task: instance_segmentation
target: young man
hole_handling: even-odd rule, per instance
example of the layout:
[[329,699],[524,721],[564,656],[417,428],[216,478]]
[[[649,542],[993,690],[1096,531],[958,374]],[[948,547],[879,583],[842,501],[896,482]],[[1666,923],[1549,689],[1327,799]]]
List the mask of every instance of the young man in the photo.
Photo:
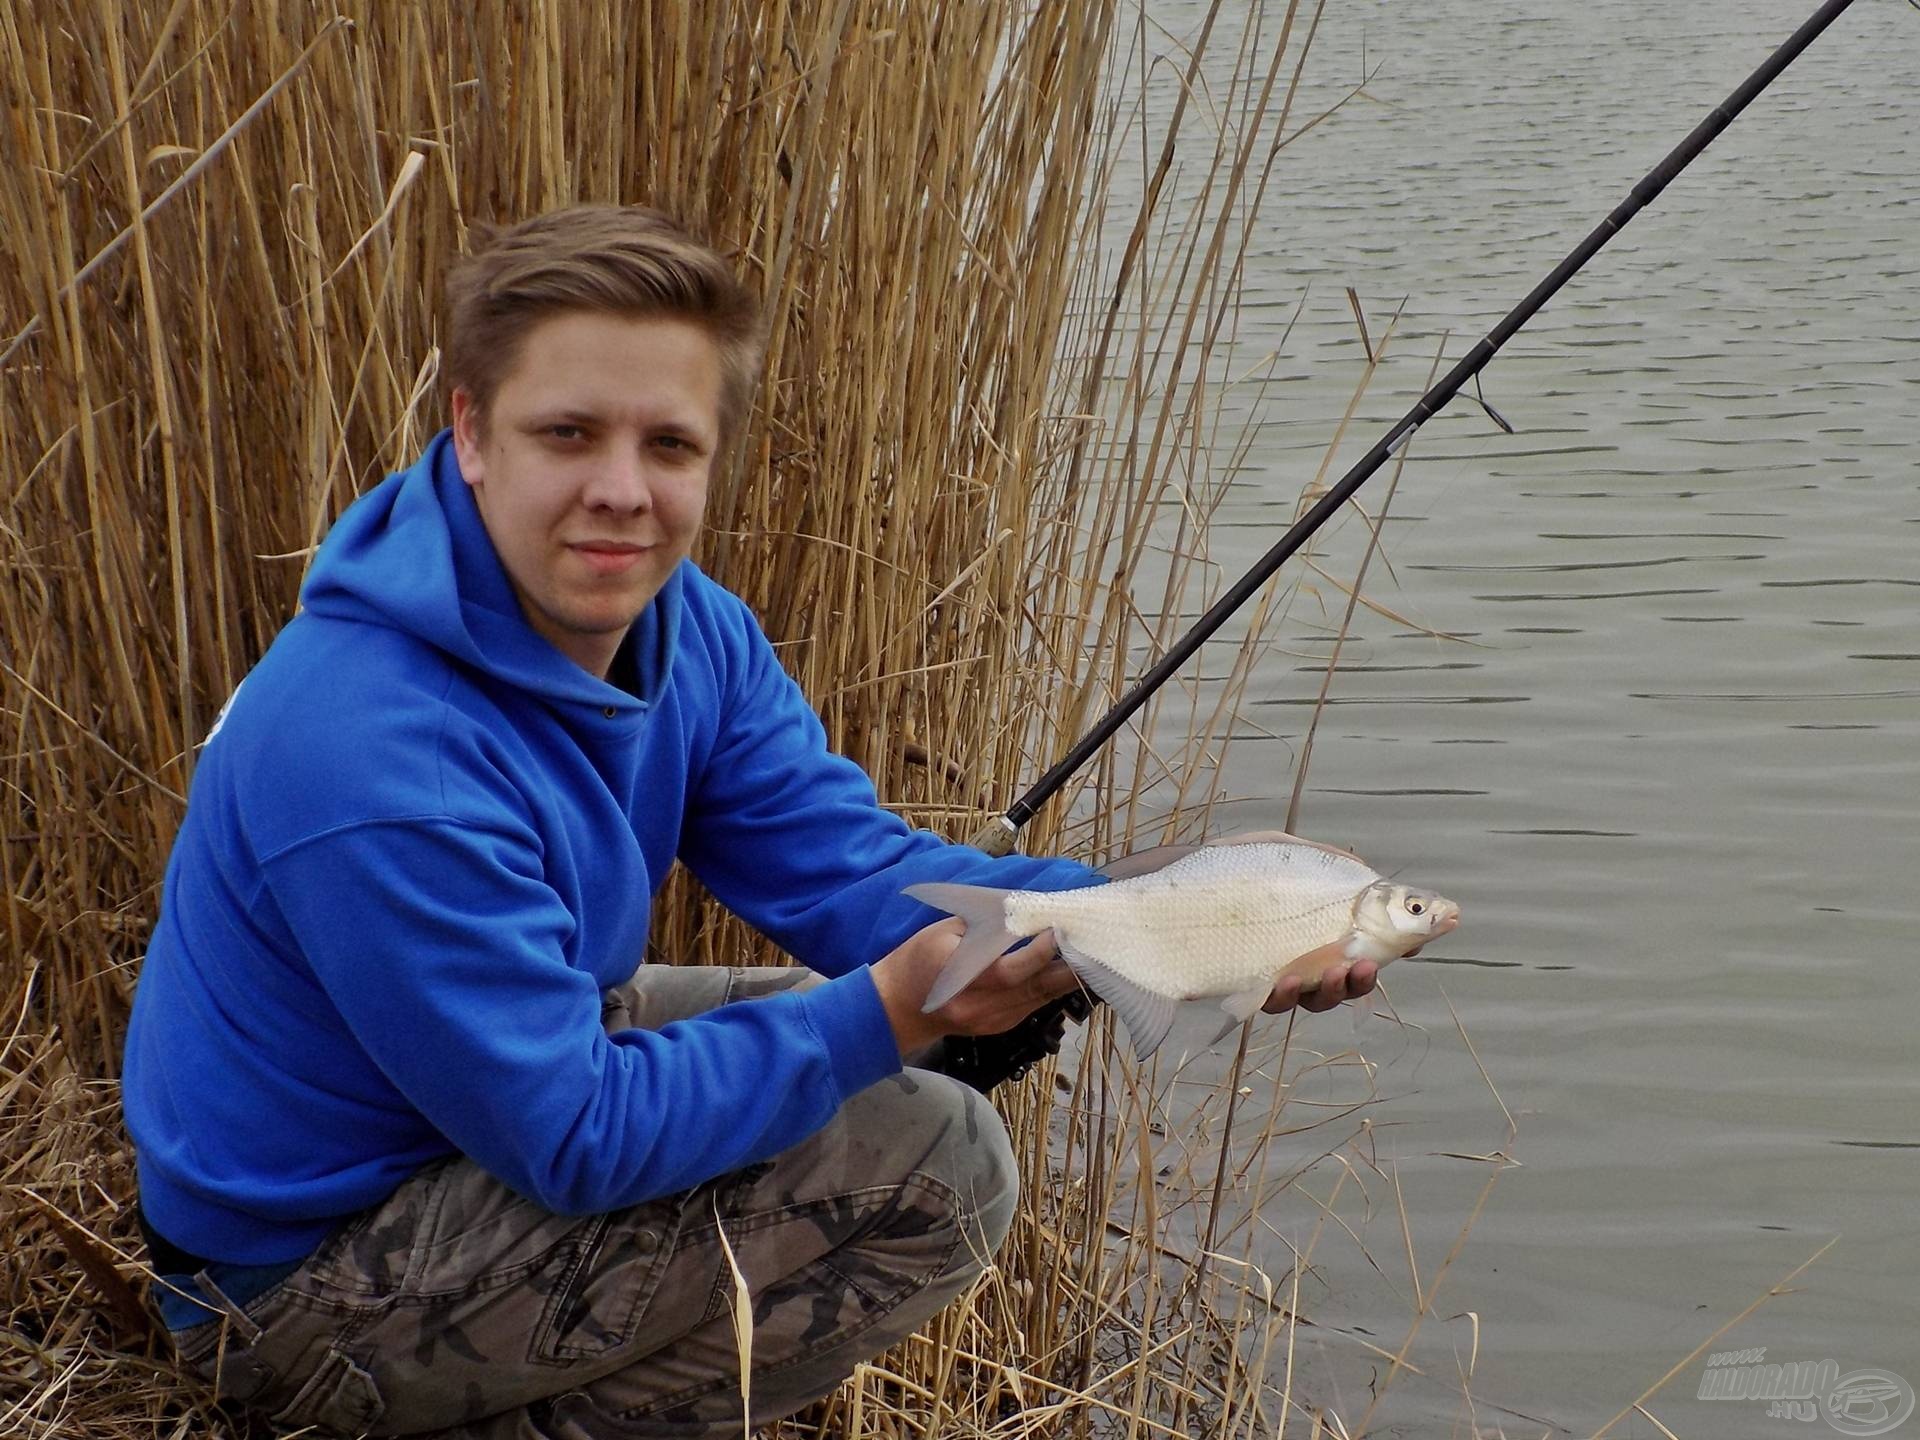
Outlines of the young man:
[[[1000,1033],[1074,986],[1046,940],[1033,942],[933,1015],[919,1007],[959,933],[899,892],[927,878],[1061,888],[1095,878],[1073,862],[986,856],[906,829],[838,756],[746,609],[690,563],[711,476],[745,419],[761,353],[758,308],[721,258],[649,210],[585,206],[529,220],[491,241],[452,275],[445,366],[454,426],[340,517],[314,561],[297,616],[239,688],[207,739],[128,1033],[124,1094],[162,1306],[183,1358],[287,1427],[480,1437],[737,1434],[741,1410],[724,1233],[754,1294],[754,1419],[790,1414],[928,1319],[981,1273],[1009,1226],[1019,1178],[1001,1122],[973,1090],[901,1060],[945,1035]],[[721,899],[808,967],[766,971],[641,966],[650,900],[676,856]],[[1371,986],[1361,968],[1314,1008]]]

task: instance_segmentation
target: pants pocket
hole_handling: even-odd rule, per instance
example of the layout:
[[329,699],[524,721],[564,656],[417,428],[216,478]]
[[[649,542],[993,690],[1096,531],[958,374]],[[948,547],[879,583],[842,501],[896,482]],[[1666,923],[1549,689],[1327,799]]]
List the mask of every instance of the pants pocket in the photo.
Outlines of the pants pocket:
[[222,1352],[209,1353],[189,1361],[183,1353],[181,1358],[186,1365],[214,1387],[219,1399],[245,1405],[261,1397],[279,1378],[277,1372],[250,1349],[233,1343]]
[[[656,1308],[663,1281],[675,1256],[689,1195],[683,1194],[599,1217],[589,1230],[546,1306],[534,1345],[535,1357],[555,1363],[591,1359],[634,1343],[644,1321],[658,1320],[663,1327],[662,1342],[683,1332],[705,1308],[707,1298],[695,1275],[676,1275],[669,1303]],[[690,1304],[699,1306],[690,1316],[681,1314]]]
[[336,1228],[303,1264],[301,1273],[332,1299],[360,1305],[385,1301],[409,1287],[419,1267],[426,1241],[445,1202],[447,1187],[457,1171],[457,1159],[450,1157],[428,1163],[398,1186],[385,1200],[352,1216]]
[[339,1349],[330,1349],[316,1370],[285,1407],[271,1416],[275,1424],[286,1427],[316,1427],[346,1435],[359,1435],[376,1423],[387,1408],[373,1376],[353,1355]]

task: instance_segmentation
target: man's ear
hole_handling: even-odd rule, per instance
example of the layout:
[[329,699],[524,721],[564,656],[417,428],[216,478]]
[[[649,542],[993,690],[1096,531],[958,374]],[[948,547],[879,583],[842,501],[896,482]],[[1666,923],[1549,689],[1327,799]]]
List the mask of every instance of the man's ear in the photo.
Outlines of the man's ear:
[[453,437],[462,477],[470,486],[484,479],[482,449],[484,430],[484,417],[470,390],[466,386],[455,387],[450,397],[453,425]]

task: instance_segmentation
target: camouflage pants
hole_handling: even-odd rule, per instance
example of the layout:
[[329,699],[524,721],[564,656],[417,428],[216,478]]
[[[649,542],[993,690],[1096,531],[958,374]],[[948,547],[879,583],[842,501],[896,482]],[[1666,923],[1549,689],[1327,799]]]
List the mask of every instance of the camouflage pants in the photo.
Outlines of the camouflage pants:
[[[236,1315],[178,1334],[182,1358],[216,1381],[222,1395],[272,1413],[277,1424],[351,1435],[432,1434],[463,1440],[599,1440],[609,1437],[738,1437],[743,1427],[732,1276],[720,1244],[722,1226],[753,1295],[752,1416],[756,1425],[790,1413],[832,1390],[859,1363],[914,1332],[980,1275],[1009,1228],[1017,1187],[1015,1161],[1001,1121],[981,1096],[942,1075],[910,1069],[851,1098],[825,1129],[770,1161],[661,1200],[586,1219],[558,1217],[519,1197],[464,1158],[435,1163],[329,1238],[299,1269]],[[647,966],[606,1000],[608,1028],[647,1027],[806,981],[808,971]]]

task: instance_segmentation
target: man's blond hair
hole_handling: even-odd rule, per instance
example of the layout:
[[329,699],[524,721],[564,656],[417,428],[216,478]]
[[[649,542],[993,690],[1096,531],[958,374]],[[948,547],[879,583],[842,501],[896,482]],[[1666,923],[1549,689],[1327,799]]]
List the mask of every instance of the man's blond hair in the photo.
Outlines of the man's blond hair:
[[477,227],[472,250],[455,264],[447,279],[448,328],[443,349],[442,382],[447,392],[465,388],[483,425],[500,384],[517,362],[523,338],[536,324],[559,313],[585,311],[641,318],[676,318],[698,325],[716,345],[721,361],[720,435],[723,449],[737,438],[750,405],[764,351],[764,322],[759,302],[722,255],[662,213],[644,206],[578,205],[544,213],[506,228]]

